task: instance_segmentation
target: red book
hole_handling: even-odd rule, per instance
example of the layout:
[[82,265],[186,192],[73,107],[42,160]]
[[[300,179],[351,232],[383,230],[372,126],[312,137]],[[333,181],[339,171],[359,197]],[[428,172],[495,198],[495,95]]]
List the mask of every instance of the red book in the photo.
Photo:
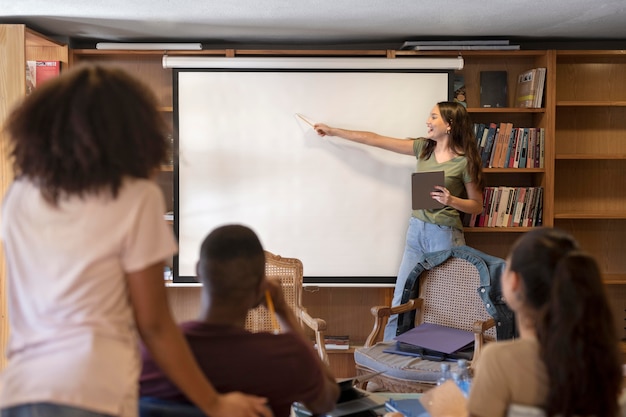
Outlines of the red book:
[[30,77],[32,81],[34,87],[40,86],[45,82],[50,79],[56,77],[60,74],[60,61],[52,61],[39,60],[35,61],[28,61],[27,66],[31,72]]

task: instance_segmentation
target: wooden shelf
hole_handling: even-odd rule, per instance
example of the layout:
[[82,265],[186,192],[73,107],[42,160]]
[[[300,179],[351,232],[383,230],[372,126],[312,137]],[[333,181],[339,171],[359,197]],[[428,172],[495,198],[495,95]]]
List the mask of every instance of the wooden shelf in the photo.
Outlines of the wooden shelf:
[[603,278],[606,285],[622,285],[626,284],[626,274],[604,274]]
[[567,101],[561,100],[556,103],[557,107],[566,107],[570,106],[587,107],[622,107],[626,106],[626,101],[588,101],[584,100],[576,101]]
[[597,220],[620,219],[626,219],[626,211],[580,211],[578,212],[565,212],[561,213],[555,212],[554,219],[588,219]]
[[509,107],[505,108],[490,108],[476,107],[467,108],[468,113],[529,113],[545,113],[546,109],[544,108],[520,108],[512,107],[514,108]]
[[614,154],[556,154],[555,159],[558,160],[626,160],[626,154],[620,153],[616,153]]
[[466,227],[462,230],[466,233],[492,233],[496,232],[509,233],[523,233],[529,231],[533,229],[533,227]]
[[546,169],[542,168],[483,168],[483,172],[488,173],[495,173],[512,174],[516,175],[526,173],[544,173]]

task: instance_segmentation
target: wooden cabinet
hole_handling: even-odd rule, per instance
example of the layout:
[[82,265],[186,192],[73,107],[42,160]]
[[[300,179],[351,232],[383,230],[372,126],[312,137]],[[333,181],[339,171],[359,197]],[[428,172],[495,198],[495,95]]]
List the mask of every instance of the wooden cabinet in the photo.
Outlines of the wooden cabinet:
[[624,185],[626,178],[626,52],[622,50],[616,51],[556,51],[556,93],[554,207],[554,225],[569,231],[578,239],[584,249],[592,254],[598,261],[604,275],[620,335],[625,338],[624,324],[626,304],[626,257],[623,250],[626,237],[626,189]]
[[[52,40],[27,28],[21,24],[1,24],[0,30],[0,127],[4,122],[11,110],[26,94],[26,60],[49,60],[60,61],[63,69],[68,63],[68,50],[67,46]],[[4,290],[6,283],[6,273],[3,255],[0,255],[0,349],[0,371],[6,364],[6,359],[4,355],[10,329],[7,314],[6,292]],[[12,180],[13,174],[6,147],[0,147],[0,192],[3,197]]]

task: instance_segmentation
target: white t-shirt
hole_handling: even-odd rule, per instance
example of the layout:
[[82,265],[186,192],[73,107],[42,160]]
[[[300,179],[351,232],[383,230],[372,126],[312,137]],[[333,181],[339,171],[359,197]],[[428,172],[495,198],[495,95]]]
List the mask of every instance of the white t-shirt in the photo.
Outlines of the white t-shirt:
[[120,416],[136,416],[139,371],[138,342],[124,273],[139,271],[176,253],[177,245],[171,229],[164,221],[165,204],[161,190],[150,180],[126,179],[116,199],[107,194],[62,199],[56,208],[44,201],[38,189],[26,180],[15,180],[7,193],[3,205],[1,231],[7,267],[7,295],[9,312],[10,336],[7,352],[8,364],[1,376],[0,395],[0,408],[31,402],[52,402]]

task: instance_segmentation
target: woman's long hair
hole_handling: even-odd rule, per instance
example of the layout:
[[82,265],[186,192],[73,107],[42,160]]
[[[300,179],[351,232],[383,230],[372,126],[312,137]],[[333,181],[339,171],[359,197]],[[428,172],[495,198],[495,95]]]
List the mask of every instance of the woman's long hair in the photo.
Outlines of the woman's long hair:
[[570,235],[556,229],[540,228],[525,234],[515,246],[510,257],[510,269],[520,274],[524,284],[526,305],[537,313],[537,334],[540,346],[540,356],[545,365],[549,380],[546,410],[549,416],[559,415],[564,417],[593,415],[599,417],[616,417],[618,410],[618,397],[621,389],[622,377],[619,347],[615,325],[598,265],[592,257],[578,249],[577,243]]
[[[484,187],[484,181],[482,173],[482,162],[479,154],[473,127],[473,123],[465,107],[457,102],[450,102],[446,101],[437,103],[442,119],[450,124],[450,146],[454,151],[466,156],[468,173],[478,188],[482,191]],[[420,158],[426,159],[431,156],[436,144],[434,140],[429,140],[421,153]]]
[[15,175],[30,180],[39,187],[44,198],[55,206],[61,196],[76,195],[80,196],[108,189],[116,197],[124,177],[148,178],[153,175],[165,158],[168,146],[166,124],[158,109],[155,97],[146,85],[119,69],[96,66],[82,66],[65,73],[35,89],[9,117],[6,125]]

